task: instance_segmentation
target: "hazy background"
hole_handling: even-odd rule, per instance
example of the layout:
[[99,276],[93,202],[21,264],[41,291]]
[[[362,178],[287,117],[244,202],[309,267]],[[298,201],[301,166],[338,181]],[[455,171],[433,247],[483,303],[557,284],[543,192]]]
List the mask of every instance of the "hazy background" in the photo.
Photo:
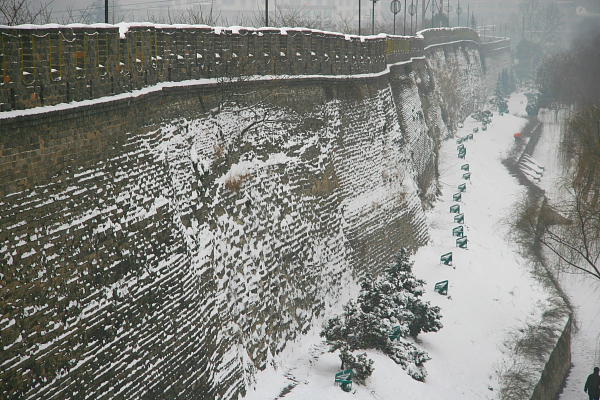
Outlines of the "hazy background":
[[[401,8],[397,15],[395,29],[397,34],[411,34],[420,29],[433,26],[470,26],[476,29],[483,35],[546,40],[548,35],[567,37],[580,18],[600,17],[600,0],[399,0]],[[109,23],[117,23],[123,21],[146,21],[164,23],[186,23],[228,26],[234,25],[255,26],[265,26],[264,12],[265,0],[109,0]],[[269,26],[298,26],[351,33],[358,33],[359,21],[359,0],[269,0],[270,17]],[[84,23],[104,22],[104,0],[0,0],[0,22],[5,24],[54,22],[61,23],[79,22]],[[393,15],[390,8],[392,0],[377,0],[373,6],[372,0],[362,0],[360,14],[362,33],[381,32],[394,33]],[[10,21],[1,11],[24,2],[36,17]]]
[[[204,19],[212,20],[222,25],[249,25],[264,24],[264,0],[109,0],[109,22],[132,21],[155,21],[168,22],[169,18],[173,20],[190,11],[202,15]],[[576,7],[600,2],[600,0],[575,0],[569,1],[539,0],[443,0],[443,14],[448,15],[448,4],[450,9],[450,26],[458,25],[460,16],[460,25],[469,25],[474,16],[477,25],[496,25],[499,30],[509,29],[501,25],[518,25],[521,20],[519,16],[519,6],[523,3],[555,3],[573,13]],[[271,21],[293,14],[297,20],[320,20],[324,26],[345,26],[358,28],[358,0],[270,0],[269,4]],[[54,20],[83,19],[92,22],[104,22],[104,0],[54,0],[50,6]],[[414,7],[413,31],[423,23],[423,5],[427,6],[426,18],[430,25],[432,2],[439,8],[441,0],[407,0],[407,24],[410,24],[410,11],[411,1]],[[392,25],[393,15],[390,10],[391,0],[378,0],[375,5],[375,15],[376,25]],[[363,30],[371,32],[372,1],[362,0],[361,18]],[[399,0],[402,9],[397,16],[397,30],[404,31],[404,0]],[[46,0],[30,0],[41,4]]]

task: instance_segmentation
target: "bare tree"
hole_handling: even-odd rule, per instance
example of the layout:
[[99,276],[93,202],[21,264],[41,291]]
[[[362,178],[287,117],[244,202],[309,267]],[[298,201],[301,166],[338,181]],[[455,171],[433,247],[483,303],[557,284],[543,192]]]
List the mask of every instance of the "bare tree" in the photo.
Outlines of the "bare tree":
[[[358,30],[354,19],[348,16],[338,15],[338,16],[334,25],[333,30],[339,32],[351,34],[357,34]],[[391,32],[394,30],[392,25],[392,30],[389,31]]]
[[79,23],[85,24],[89,24],[94,22],[94,11],[93,7],[89,6],[85,8],[81,9],[74,9],[73,7],[69,6],[59,17],[53,18],[57,21],[62,24]]
[[526,32],[524,32],[529,39],[545,45],[555,46],[559,38],[558,34],[564,24],[564,20],[560,10],[554,2],[547,2],[543,0],[522,0],[520,7],[520,15],[522,19],[521,23]]
[[600,146],[600,106],[594,105],[582,109],[571,116],[565,125],[560,153],[565,164],[572,162],[574,168],[573,181],[572,185],[576,188],[588,208],[600,212],[600,154],[598,150]]
[[556,258],[558,268],[566,272],[581,273],[600,279],[600,267],[598,263],[600,259],[600,211],[589,206],[587,195],[574,185],[568,185],[564,190],[565,199],[549,205],[545,201],[541,206],[529,204],[522,207],[520,220],[517,226],[529,239],[536,238],[541,245],[552,253]]
[[52,13],[51,6],[55,0],[0,0],[0,24],[8,25],[31,24],[41,24],[50,22]]
[[215,11],[213,4],[211,3],[210,7],[204,8],[201,6],[196,7],[188,8],[174,15],[173,18],[175,22],[180,23],[196,25],[200,24],[209,25],[213,26],[218,24],[218,22],[221,18],[219,13]]
[[151,13],[148,9],[145,19],[149,22],[167,24],[179,24],[202,25],[216,26],[223,23],[220,13],[215,8],[213,3],[207,6],[200,5],[183,9],[178,11],[173,11],[168,7],[165,14],[159,14]]
[[540,223],[540,242],[556,255],[561,265],[573,271],[583,272],[600,279],[600,268],[598,264],[600,256],[600,154],[600,103],[598,71],[600,60],[598,49],[600,42],[600,34],[596,28],[588,32],[584,31],[576,37],[570,50],[561,52],[547,59],[538,72],[538,81],[541,91],[540,105],[547,107],[558,106],[568,106],[572,113],[563,126],[563,136],[561,141],[560,154],[563,163],[570,171],[564,191],[566,200],[553,205],[554,209],[568,220],[568,223],[553,224],[549,209],[542,213]]
[[[277,8],[271,15],[269,21],[269,25],[273,27],[301,27],[313,29],[320,29],[322,30],[332,26],[331,22],[322,20],[319,16],[314,15],[304,8],[300,7],[287,7],[285,8]],[[242,20],[245,21],[254,26],[264,26],[264,10],[259,10],[251,14],[242,16]]]

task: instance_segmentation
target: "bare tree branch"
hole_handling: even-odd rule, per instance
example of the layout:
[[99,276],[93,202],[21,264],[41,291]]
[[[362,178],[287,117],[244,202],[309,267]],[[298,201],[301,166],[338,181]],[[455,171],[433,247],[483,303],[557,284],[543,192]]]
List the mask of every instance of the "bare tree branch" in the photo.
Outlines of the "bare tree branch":
[[33,24],[40,24],[49,22],[51,18],[51,6],[55,0],[0,0],[0,24],[8,25]]
[[583,273],[600,280],[600,269],[597,261],[600,259],[600,236],[598,228],[599,209],[590,207],[586,197],[579,187],[571,183],[563,192],[565,197],[549,206],[544,199],[542,204],[535,204],[538,200],[525,200],[519,207],[518,211],[519,216],[517,220],[509,222],[513,229],[519,242],[536,253],[540,250],[535,243],[552,253],[556,258],[555,266],[566,271]]

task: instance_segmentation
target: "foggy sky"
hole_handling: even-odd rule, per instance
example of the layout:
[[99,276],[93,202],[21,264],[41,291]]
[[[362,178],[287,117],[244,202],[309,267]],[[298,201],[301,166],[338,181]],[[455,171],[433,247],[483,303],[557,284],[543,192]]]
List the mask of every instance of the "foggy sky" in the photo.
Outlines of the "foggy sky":
[[[193,6],[198,7],[202,4],[210,4],[210,0],[109,0],[109,11],[114,3],[117,8],[115,17],[118,23],[121,19],[142,21],[147,20],[149,16],[163,16],[167,14],[167,10],[177,12]],[[55,23],[67,17],[67,10],[71,9],[75,17],[84,12],[92,13],[96,22],[103,22],[104,10],[104,0],[53,0],[52,7]],[[480,20],[487,20],[490,24],[497,17],[494,13],[501,12],[506,15],[511,9],[516,12],[519,0],[460,0],[461,8],[465,17],[467,8],[471,9]],[[296,8],[309,8],[317,5],[321,8],[338,4],[342,1],[346,4],[358,4],[358,0],[306,0],[302,1],[282,0],[269,0],[271,11],[278,7],[285,7],[286,2],[291,3]],[[215,8],[243,8],[246,13],[250,10],[257,11],[264,7],[264,0],[214,0]],[[376,4],[376,15],[381,18],[389,19],[392,15],[389,10],[390,0],[379,0]],[[236,16],[230,11],[225,11],[229,24],[236,24]],[[370,13],[370,0],[363,0],[363,13]],[[451,10],[455,8],[459,0],[450,0]],[[500,5],[494,11],[494,4]],[[30,0],[35,2],[48,0]],[[110,12],[111,20],[114,14]],[[407,0],[409,5],[412,0]],[[448,0],[444,0],[445,5]]]

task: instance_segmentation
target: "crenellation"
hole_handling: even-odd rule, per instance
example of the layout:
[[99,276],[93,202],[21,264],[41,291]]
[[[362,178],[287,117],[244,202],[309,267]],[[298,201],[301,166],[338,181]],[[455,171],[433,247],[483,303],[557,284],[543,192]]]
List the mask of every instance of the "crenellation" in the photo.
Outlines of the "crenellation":
[[[424,46],[455,40],[480,42],[475,32],[465,28],[446,30],[424,30],[415,37],[388,36],[382,35],[362,37],[303,29],[216,28],[204,26],[177,26],[142,24],[121,26],[38,26],[33,28],[0,27],[0,66],[3,78],[0,84],[0,111],[22,109],[97,98],[151,86],[161,82],[260,75],[353,75],[385,71],[386,65],[423,55]],[[118,30],[124,26],[127,30],[122,36]],[[490,51],[498,45],[489,45]]]

